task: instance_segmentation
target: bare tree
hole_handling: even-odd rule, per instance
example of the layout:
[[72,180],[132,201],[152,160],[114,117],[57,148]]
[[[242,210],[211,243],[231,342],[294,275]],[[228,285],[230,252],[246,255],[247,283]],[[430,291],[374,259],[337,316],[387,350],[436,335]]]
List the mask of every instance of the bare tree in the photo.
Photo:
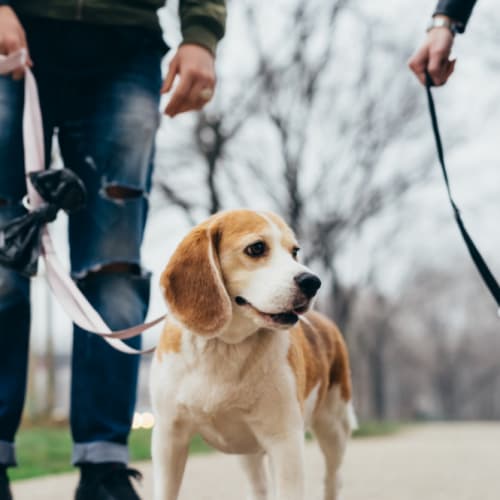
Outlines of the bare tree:
[[499,403],[500,365],[498,361],[500,353],[500,340],[498,334],[498,321],[486,290],[464,254],[462,262],[456,259],[457,268],[442,270],[423,268],[414,273],[405,286],[406,292],[398,301],[396,317],[399,331],[404,332],[403,339],[411,343],[421,354],[418,361],[421,367],[419,376],[433,407],[432,416],[449,419],[480,418],[499,418]]
[[[244,14],[245,27],[237,31],[240,37],[244,36],[252,50],[250,71],[243,71],[244,77],[230,72],[220,82],[217,101],[188,125],[191,139],[175,147],[175,153],[163,155],[177,158],[182,147],[181,164],[190,163],[190,169],[203,184],[204,196],[186,197],[179,188],[176,175],[160,173],[169,171],[168,162],[157,177],[158,184],[169,200],[191,214],[202,206],[206,214],[235,205],[271,208],[284,216],[303,241],[303,260],[319,269],[329,287],[323,304],[342,327],[346,327],[356,298],[356,288],[346,285],[337,258],[369,222],[400,201],[406,192],[425,177],[429,162],[410,164],[397,159],[398,145],[411,139],[418,129],[419,89],[402,70],[408,53],[403,40],[399,45],[386,39],[380,21],[367,14],[356,0],[267,3],[233,0],[231,7]],[[231,54],[225,52],[220,59],[221,68],[231,66]],[[280,23],[268,34],[273,14],[279,13]],[[357,35],[346,44],[346,30],[356,31]],[[197,208],[187,199],[196,199]],[[227,47],[237,41],[227,40]]]

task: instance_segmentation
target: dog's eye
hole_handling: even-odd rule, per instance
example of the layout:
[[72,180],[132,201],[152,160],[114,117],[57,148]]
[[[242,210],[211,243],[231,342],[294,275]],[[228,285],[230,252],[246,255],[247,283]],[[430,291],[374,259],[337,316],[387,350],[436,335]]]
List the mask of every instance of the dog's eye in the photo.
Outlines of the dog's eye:
[[298,247],[294,247],[292,250],[292,257],[295,259],[297,259],[299,251],[300,251],[300,248]]
[[267,249],[265,242],[260,241],[250,245],[245,248],[245,252],[248,256],[253,257],[258,257],[263,256]]

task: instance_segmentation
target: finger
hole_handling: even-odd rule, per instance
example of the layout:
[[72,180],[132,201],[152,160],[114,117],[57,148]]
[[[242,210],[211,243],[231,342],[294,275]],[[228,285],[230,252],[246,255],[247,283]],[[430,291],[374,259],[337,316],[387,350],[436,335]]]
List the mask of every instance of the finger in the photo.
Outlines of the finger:
[[184,106],[177,112],[179,113],[189,111],[199,110],[205,106],[211,99],[213,95],[213,91],[215,84],[215,78],[210,74],[197,73],[194,78],[194,82],[192,88]]
[[199,110],[210,101],[213,95],[213,90],[215,86],[215,77],[211,72],[203,71],[199,71],[195,73],[193,85],[188,99],[186,103],[189,107],[184,111],[195,110]]
[[187,109],[183,111],[199,110],[206,104],[210,101],[210,97],[208,100],[204,95],[204,94],[207,89],[211,91],[212,89],[211,83],[204,79],[198,79],[192,88],[189,96],[186,102]]
[[445,51],[438,50],[440,51],[431,52],[428,67],[428,71],[435,85],[442,85],[445,81],[445,77],[447,73],[450,62],[448,59],[448,53]]
[[168,72],[161,89],[162,94],[169,92],[171,89],[179,69],[178,58],[174,57],[169,66]]
[[0,34],[0,54],[5,55],[7,54],[5,45],[4,36],[1,36]]
[[170,115],[171,118],[173,118],[176,116],[186,112],[191,111],[193,110],[191,106],[184,104],[186,105],[183,105],[176,111],[174,115]]
[[413,55],[408,62],[409,67],[417,77],[424,86],[426,83],[426,69],[428,64],[429,58],[429,51],[427,46],[424,46]]
[[12,72],[12,79],[17,81],[23,79],[23,78],[25,74],[25,70],[20,68],[21,69],[17,69]]
[[449,78],[453,72],[454,70],[455,65],[455,61],[449,61],[447,65],[446,64],[446,69],[443,75],[442,82],[437,85],[442,85],[446,84]]
[[179,83],[165,110],[166,114],[172,117],[178,114],[179,110],[186,105],[186,102],[189,96],[193,83],[192,77],[187,74],[182,75]]
[[27,40],[26,35],[23,29],[21,27],[19,30],[19,34],[21,42],[22,47],[26,49],[27,53],[27,56],[26,63],[29,67],[33,67],[33,62],[30,55]]
[[440,86],[444,85],[447,81],[449,76],[453,70],[453,66],[451,62],[452,61],[445,61],[447,62],[443,65],[440,78],[436,81],[435,86]]
[[197,99],[194,99],[191,94],[180,104],[180,105],[175,111],[175,116],[180,114],[198,109],[197,105],[198,101]]
[[[3,45],[4,45],[4,53],[7,55],[14,53],[23,48],[22,43],[22,39],[18,36],[11,35],[5,37]],[[24,68],[18,68],[12,72],[12,78],[15,80],[19,80],[23,78],[24,74]]]
[[17,30],[19,41],[20,45],[25,48],[27,49],[27,41],[26,36],[24,31],[20,26]]
[[187,101],[177,110],[176,115],[182,114],[183,113],[193,111],[197,111],[203,108],[207,102],[208,101],[197,98],[199,99],[188,101]]
[[3,53],[7,55],[16,52],[22,48],[22,44],[21,39],[19,36],[11,34],[4,37],[3,44]]
[[185,104],[178,110],[176,114],[180,114],[185,112],[202,110],[201,109],[211,101],[204,98],[200,97],[198,93],[198,97],[194,98],[194,97],[188,100],[186,100]]
[[454,72],[456,63],[456,59],[453,60],[449,62],[451,63],[448,66],[448,70],[445,78],[446,82],[452,74]]
[[194,102],[192,110],[200,110],[211,101],[203,98],[199,98],[195,101]]
[[186,102],[183,106],[180,107],[176,114],[176,115],[181,114],[186,112],[202,110],[201,109],[209,102],[203,99],[199,98],[198,99]]
[[[212,100],[213,95],[214,91],[212,86],[208,85],[201,85],[199,91],[196,95],[193,101],[193,110],[200,110]],[[205,92],[209,91],[207,96]]]

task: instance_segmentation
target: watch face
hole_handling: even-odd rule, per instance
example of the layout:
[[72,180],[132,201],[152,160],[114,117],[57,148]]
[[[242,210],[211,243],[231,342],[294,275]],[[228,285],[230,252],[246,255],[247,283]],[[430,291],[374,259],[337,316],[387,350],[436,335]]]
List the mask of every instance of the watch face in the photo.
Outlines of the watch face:
[[427,28],[427,31],[430,31],[435,28],[447,28],[454,34],[462,32],[461,29],[461,24],[451,20],[440,17],[432,18]]
[[445,27],[451,29],[451,22],[446,19],[442,18],[440,18],[435,20],[435,27]]

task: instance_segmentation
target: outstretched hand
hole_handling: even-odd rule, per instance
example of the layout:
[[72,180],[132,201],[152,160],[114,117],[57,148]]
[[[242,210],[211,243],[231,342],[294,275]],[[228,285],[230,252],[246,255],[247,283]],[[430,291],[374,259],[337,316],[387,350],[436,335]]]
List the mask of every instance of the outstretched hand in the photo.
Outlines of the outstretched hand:
[[166,93],[172,89],[176,76],[179,75],[179,80],[164,112],[171,117],[184,112],[201,109],[213,96],[216,78],[215,77],[214,56],[206,49],[200,46],[193,44],[186,44],[180,46],[176,54],[170,63],[169,70],[162,87],[161,92]]
[[426,82],[425,72],[428,71],[435,85],[439,86],[445,84],[453,72],[455,67],[456,60],[450,60],[451,49],[453,45],[454,37],[450,30],[444,26],[430,30],[423,44],[410,59],[408,63],[410,68],[415,74],[424,86]]
[[[4,55],[8,55],[17,51],[23,48],[27,50],[28,54],[28,65],[33,66],[30,56],[29,58],[28,46],[24,30],[18,18],[10,6],[0,6],[0,54]],[[13,79],[18,80],[24,76],[24,69],[16,69],[12,74]]]

